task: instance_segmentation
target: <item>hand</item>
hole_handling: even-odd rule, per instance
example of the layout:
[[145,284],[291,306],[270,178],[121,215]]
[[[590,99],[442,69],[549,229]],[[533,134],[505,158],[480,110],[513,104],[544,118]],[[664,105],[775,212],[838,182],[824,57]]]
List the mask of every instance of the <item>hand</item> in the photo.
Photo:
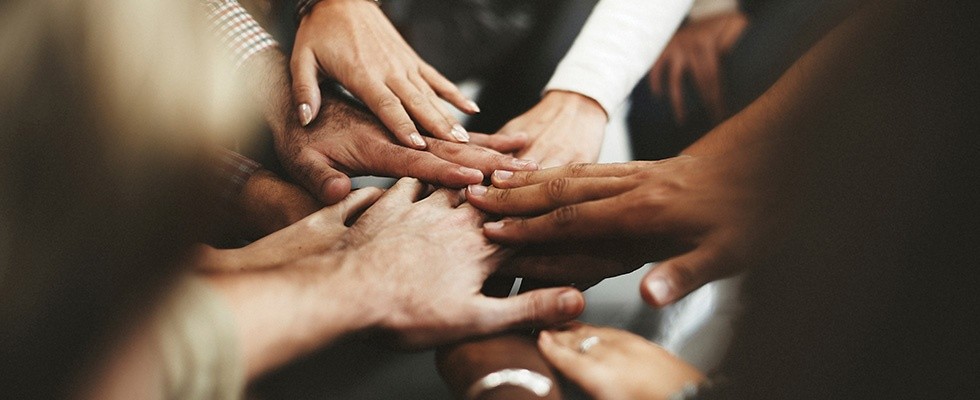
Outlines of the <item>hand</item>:
[[484,281],[496,268],[501,256],[499,247],[488,242],[481,232],[483,214],[468,204],[459,205],[465,200],[459,191],[440,189],[427,197],[423,196],[424,185],[413,179],[402,179],[358,219],[345,236],[341,249],[349,252],[351,280],[347,284],[358,291],[364,305],[362,315],[376,317],[378,326],[392,333],[401,345],[413,348],[424,347],[456,340],[469,336],[489,334],[512,328],[528,326],[547,326],[566,321],[578,315],[584,309],[584,300],[577,290],[570,288],[542,289],[503,299],[486,297],[480,293]]
[[217,272],[222,271],[239,271],[269,269],[292,264],[305,258],[329,252],[333,247],[338,245],[339,239],[347,232],[348,228],[345,223],[362,212],[381,196],[383,190],[373,187],[366,187],[352,192],[341,202],[316,211],[284,228],[244,247],[236,249],[217,249],[203,245],[199,246],[193,265],[199,271]]
[[438,138],[456,142],[469,142],[469,135],[445,108],[440,98],[445,99],[462,111],[471,114],[479,112],[477,105],[462,94],[457,87],[419,57],[404,40],[376,4],[362,0],[324,0],[315,5],[301,22],[296,36],[291,63],[294,101],[298,108],[300,123],[305,126],[315,119],[320,109],[319,72],[336,79],[370,108],[402,144],[418,149],[426,148],[426,144],[412,119],[417,120],[420,126]]
[[523,138],[473,134],[471,144],[452,143],[430,138],[424,138],[429,147],[424,151],[408,148],[392,142],[388,133],[371,116],[340,99],[329,97],[324,102],[322,113],[325,117],[304,128],[289,122],[283,130],[275,132],[276,149],[280,159],[289,174],[325,204],[332,204],[347,196],[351,184],[348,175],[373,175],[395,177],[409,176],[446,187],[459,187],[480,182],[495,169],[512,170],[537,170],[535,163],[506,156],[487,148],[510,151],[523,145]]
[[689,74],[712,119],[719,122],[729,115],[724,99],[724,89],[720,71],[723,58],[727,57],[749,22],[746,17],[740,10],[729,13],[710,17],[703,20],[693,21],[681,27],[668,44],[663,53],[651,70],[649,77],[652,92],[660,97],[664,96],[664,80],[668,81],[671,101],[675,119],[679,125],[684,125],[686,118],[683,93],[685,75]]
[[[503,334],[441,347],[436,354],[436,364],[440,375],[456,398],[466,398],[465,393],[474,382],[493,372],[510,368],[519,368],[531,370],[551,379],[554,384],[545,399],[562,399],[558,381],[538,350],[534,338],[520,334]],[[505,386],[485,392],[478,399],[540,399],[542,398],[524,388]]]
[[319,202],[311,196],[309,192],[298,186],[283,180],[272,172],[260,169],[254,172],[245,183],[238,198],[238,206],[240,210],[241,224],[246,232],[246,237],[253,238],[262,237],[291,225],[322,208]]
[[[596,327],[574,322],[564,329],[542,331],[539,337],[538,347],[549,363],[596,400],[635,399],[666,399],[680,391],[688,384],[698,384],[706,378],[693,367],[672,355],[664,349],[634,334],[617,329]],[[579,347],[583,340],[595,336],[599,341],[583,353]]]
[[527,137],[530,143],[522,150],[516,153],[517,157],[536,161],[542,168],[546,168],[581,162],[595,162],[598,158],[608,117],[600,105],[593,100],[577,93],[561,91],[549,91],[538,104],[525,113],[508,122],[495,136]]
[[[492,187],[471,186],[466,193],[471,204],[490,213],[516,217],[485,224],[485,235],[494,241],[511,244],[554,245],[572,241],[587,242],[605,255],[629,263],[667,259],[645,277],[641,292],[648,303],[657,306],[669,304],[706,283],[738,272],[753,264],[748,254],[760,254],[759,248],[766,248],[760,237],[772,237],[769,231],[781,215],[778,183],[755,162],[761,159],[747,149],[737,155],[730,153],[714,156],[682,156],[655,162],[634,162],[622,164],[576,165],[533,172],[494,173]],[[551,272],[558,276],[564,271],[556,270]]]

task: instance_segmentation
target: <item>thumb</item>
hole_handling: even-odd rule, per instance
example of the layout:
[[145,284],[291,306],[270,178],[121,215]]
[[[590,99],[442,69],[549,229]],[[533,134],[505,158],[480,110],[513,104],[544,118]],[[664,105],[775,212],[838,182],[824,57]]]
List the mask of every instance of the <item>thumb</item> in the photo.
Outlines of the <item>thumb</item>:
[[573,288],[549,288],[530,291],[516,296],[502,299],[488,297],[483,299],[484,305],[482,312],[474,314],[475,319],[474,324],[478,331],[487,334],[520,327],[533,327],[550,326],[569,321],[581,314],[585,306],[585,301],[582,293]]
[[293,101],[296,106],[297,118],[302,126],[307,126],[315,119],[319,111],[321,103],[321,94],[319,88],[317,64],[315,57],[310,52],[303,52],[293,57],[290,65],[292,80],[292,87]]
[[351,190],[351,181],[347,175],[332,168],[321,154],[313,154],[305,152],[295,158],[291,167],[291,175],[298,181],[311,193],[315,196],[325,205],[333,205],[345,198]]
[[677,301],[702,286],[725,275],[718,265],[716,258],[709,255],[710,251],[699,248],[691,252],[663,261],[653,268],[643,279],[640,290],[643,299],[649,304],[655,307],[663,307]]

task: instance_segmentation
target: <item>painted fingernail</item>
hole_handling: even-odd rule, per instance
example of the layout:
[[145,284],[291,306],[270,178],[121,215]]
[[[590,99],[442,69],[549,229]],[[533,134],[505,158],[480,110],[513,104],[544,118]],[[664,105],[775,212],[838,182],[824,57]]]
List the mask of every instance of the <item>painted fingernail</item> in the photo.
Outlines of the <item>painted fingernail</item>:
[[459,172],[466,177],[469,178],[474,182],[482,181],[484,176],[482,172],[476,169],[465,167],[459,167]]
[[512,177],[513,176],[513,172],[504,170],[495,170],[493,173],[493,177],[497,180],[503,181],[508,179]]
[[484,186],[480,185],[469,185],[468,188],[469,193],[474,196],[482,196],[486,194],[488,190],[488,188]]
[[559,295],[559,309],[566,315],[576,315],[580,312],[581,306],[580,297],[576,290],[567,290]]
[[484,229],[491,230],[498,230],[503,228],[505,224],[501,221],[495,221],[493,222],[488,222],[483,225]]
[[518,159],[514,159],[511,163],[519,169],[533,170],[537,170],[538,166],[536,162],[532,160]]
[[468,101],[467,102],[467,107],[468,105],[470,111],[474,113],[478,113],[481,111],[479,107],[474,101],[470,100]]
[[454,124],[451,131],[452,136],[456,138],[459,142],[469,142],[470,138],[469,134],[466,131],[460,124]]
[[667,281],[663,278],[656,278],[648,283],[647,284],[647,289],[659,306],[660,305],[664,305],[668,303],[670,290]]
[[411,141],[416,147],[420,148],[424,148],[426,147],[426,143],[425,142],[419,133],[412,133],[409,137]]
[[312,110],[310,105],[306,103],[301,103],[298,108],[298,112],[299,120],[302,126],[307,126],[312,120]]

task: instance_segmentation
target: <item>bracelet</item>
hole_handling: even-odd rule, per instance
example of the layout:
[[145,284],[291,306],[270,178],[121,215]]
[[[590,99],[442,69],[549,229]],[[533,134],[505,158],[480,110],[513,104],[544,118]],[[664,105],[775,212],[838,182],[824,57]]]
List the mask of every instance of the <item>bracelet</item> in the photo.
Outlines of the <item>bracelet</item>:
[[504,385],[509,385],[523,388],[533,393],[539,397],[544,397],[549,394],[553,384],[551,379],[539,373],[526,369],[503,369],[487,375],[473,383],[466,392],[466,399],[474,400],[483,393]]
[[[300,0],[297,5],[296,12],[296,18],[298,22],[300,20],[311,11],[312,7],[322,0]],[[368,0],[373,2],[381,8],[381,0]]]

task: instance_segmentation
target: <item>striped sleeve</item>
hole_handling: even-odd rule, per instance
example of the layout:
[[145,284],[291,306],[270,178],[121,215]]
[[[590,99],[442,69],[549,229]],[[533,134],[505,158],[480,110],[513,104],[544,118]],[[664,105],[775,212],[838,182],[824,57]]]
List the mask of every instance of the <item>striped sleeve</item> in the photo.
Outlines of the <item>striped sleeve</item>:
[[237,0],[200,0],[208,8],[208,21],[213,32],[231,53],[235,60],[236,68],[240,67],[252,56],[262,51],[278,47],[278,42],[264,29],[258,23]]

